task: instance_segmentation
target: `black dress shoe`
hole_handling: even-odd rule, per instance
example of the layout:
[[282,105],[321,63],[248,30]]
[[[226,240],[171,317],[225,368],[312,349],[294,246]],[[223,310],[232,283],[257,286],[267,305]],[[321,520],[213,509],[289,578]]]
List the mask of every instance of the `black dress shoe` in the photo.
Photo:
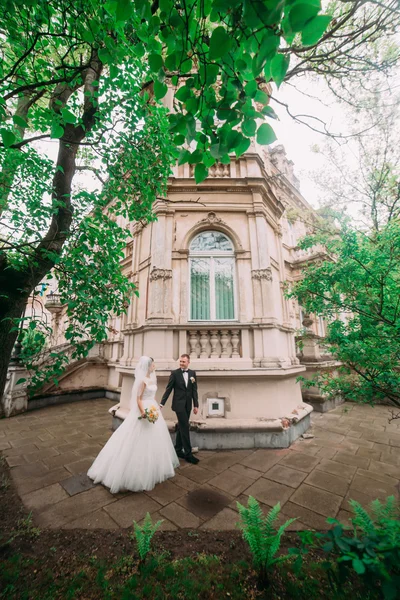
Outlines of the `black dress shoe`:
[[199,463],[199,459],[198,459],[194,456],[191,454],[184,457],[186,461],[192,464],[197,464]]
[[183,451],[180,451],[176,450],[176,453],[178,457],[184,459],[185,457],[185,453],[184,455]]

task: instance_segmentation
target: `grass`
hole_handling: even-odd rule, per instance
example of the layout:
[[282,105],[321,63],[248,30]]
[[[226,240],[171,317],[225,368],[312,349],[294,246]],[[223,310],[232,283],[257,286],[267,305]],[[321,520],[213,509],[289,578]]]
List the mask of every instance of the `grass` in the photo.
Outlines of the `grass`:
[[21,554],[10,555],[0,563],[0,598],[10,600],[145,600],[223,600],[281,599],[288,600],[320,600],[324,598],[335,600],[373,600],[380,597],[374,592],[354,589],[350,584],[335,597],[330,590],[322,563],[309,563],[300,575],[295,576],[289,567],[277,568],[273,577],[271,587],[267,592],[258,589],[256,575],[248,562],[244,561],[229,563],[216,556],[202,553],[194,557],[172,560],[166,552],[158,556],[150,555],[147,561],[141,564],[137,558],[126,556],[111,564],[93,557],[89,560],[75,561],[72,573],[66,569],[56,574],[34,559],[27,559]]

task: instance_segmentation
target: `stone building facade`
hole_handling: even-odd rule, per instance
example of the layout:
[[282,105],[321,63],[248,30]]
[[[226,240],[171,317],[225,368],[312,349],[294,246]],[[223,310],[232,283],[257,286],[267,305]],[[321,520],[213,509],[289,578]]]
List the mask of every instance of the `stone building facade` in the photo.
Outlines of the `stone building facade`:
[[[307,231],[301,216],[312,209],[301,195],[297,178],[282,146],[268,149],[253,143],[247,153],[239,158],[232,157],[230,164],[215,164],[210,170],[206,181],[196,186],[192,165],[176,166],[169,182],[167,198],[156,202],[154,209],[157,220],[148,224],[130,223],[131,234],[122,263],[123,271],[137,287],[140,296],[133,294],[126,316],[111,319],[108,343],[92,352],[86,364],[74,365],[60,379],[57,390],[51,386],[45,391],[49,394],[87,393],[105,390],[106,396],[120,400],[111,410],[116,426],[128,413],[135,365],[142,354],[151,356],[156,360],[160,399],[172,369],[177,368],[179,355],[188,353],[198,378],[200,410],[193,422],[194,443],[202,447],[286,446],[308,427],[312,407],[304,402],[297,377],[305,373],[305,366],[300,363],[295,341],[302,327],[303,316],[296,302],[285,297],[285,287],[301,275],[301,266],[319,250],[300,251],[296,243]],[[53,307],[54,340],[60,349],[63,345],[63,315]],[[307,329],[320,336],[323,325],[316,320]],[[174,417],[169,402],[164,413],[173,430]]]

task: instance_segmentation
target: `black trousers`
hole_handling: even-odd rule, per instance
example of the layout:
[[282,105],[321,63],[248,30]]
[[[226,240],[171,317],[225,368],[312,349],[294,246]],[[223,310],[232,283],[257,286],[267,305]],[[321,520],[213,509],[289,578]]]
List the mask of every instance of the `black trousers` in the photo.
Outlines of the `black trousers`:
[[185,454],[190,455],[192,451],[190,439],[189,424],[189,419],[191,411],[191,405],[187,405],[175,411],[178,419],[178,428],[176,436],[175,446],[176,452],[182,452],[182,448]]

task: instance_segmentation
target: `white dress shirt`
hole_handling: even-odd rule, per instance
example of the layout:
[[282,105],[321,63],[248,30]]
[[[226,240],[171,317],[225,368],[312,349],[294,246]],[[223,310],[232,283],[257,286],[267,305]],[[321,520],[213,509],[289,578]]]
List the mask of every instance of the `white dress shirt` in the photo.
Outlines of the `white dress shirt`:
[[188,386],[188,371],[185,372],[183,369],[182,372],[184,379],[186,387]]

